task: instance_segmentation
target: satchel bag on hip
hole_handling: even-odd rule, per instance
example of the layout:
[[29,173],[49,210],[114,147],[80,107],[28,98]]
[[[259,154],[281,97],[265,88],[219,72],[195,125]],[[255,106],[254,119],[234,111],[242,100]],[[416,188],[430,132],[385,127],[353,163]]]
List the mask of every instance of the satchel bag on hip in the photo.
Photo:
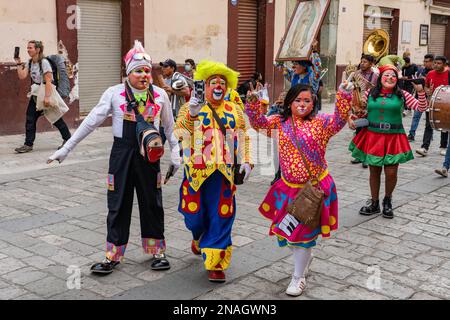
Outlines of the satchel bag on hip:
[[[309,175],[310,179],[298,193],[295,199],[287,206],[287,212],[293,216],[303,224],[307,226],[312,230],[319,228],[321,224],[321,215],[324,199],[324,193],[319,186],[319,179],[315,176],[312,175],[309,165],[297,139],[295,132],[295,127],[292,117],[291,122],[294,134],[295,141],[298,149]],[[313,186],[312,181],[317,181],[316,186]]]
[[[232,144],[229,144],[230,153],[231,152],[232,152],[234,156],[233,176],[233,180],[235,185],[241,185],[244,183],[245,173],[245,169],[241,174],[240,171],[240,164],[237,163],[237,157],[234,151],[234,148]],[[226,129],[222,121],[215,110],[212,107],[208,102],[207,104],[208,106],[212,112],[212,114],[214,118],[218,124],[220,128],[224,138],[224,140],[228,140],[226,138]]]
[[[130,108],[134,111],[136,119],[136,135],[139,147],[140,153],[144,158],[147,162],[154,163],[160,160],[164,153],[164,147],[162,143],[162,139],[158,129],[155,127],[153,122],[148,123],[139,112],[134,95],[128,83],[129,82],[125,82],[126,94],[126,98]],[[153,89],[151,84],[147,93],[151,103],[154,104],[153,93]]]

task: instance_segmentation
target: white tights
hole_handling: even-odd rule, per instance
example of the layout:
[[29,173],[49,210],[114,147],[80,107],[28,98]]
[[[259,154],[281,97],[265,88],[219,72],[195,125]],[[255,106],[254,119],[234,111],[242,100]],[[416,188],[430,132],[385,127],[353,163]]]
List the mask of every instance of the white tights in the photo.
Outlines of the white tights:
[[295,268],[294,273],[294,277],[300,278],[302,277],[306,277],[306,268],[307,268],[311,258],[312,254],[312,248],[299,248],[289,247],[293,253],[294,262]]

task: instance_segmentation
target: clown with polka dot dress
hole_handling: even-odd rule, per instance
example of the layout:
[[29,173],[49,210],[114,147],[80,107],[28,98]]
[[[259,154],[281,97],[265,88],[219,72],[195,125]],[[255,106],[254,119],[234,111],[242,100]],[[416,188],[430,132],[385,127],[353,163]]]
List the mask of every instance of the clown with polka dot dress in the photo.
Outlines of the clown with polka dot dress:
[[[311,260],[311,252],[319,235],[323,237],[330,237],[331,230],[336,230],[338,226],[338,202],[335,182],[329,173],[325,155],[326,148],[330,138],[337,133],[345,126],[351,106],[351,92],[353,85],[349,83],[342,83],[336,97],[336,105],[334,114],[315,114],[317,100],[310,86],[302,84],[295,85],[288,92],[284,101],[282,114],[267,117],[262,113],[257,95],[250,93],[247,99],[246,112],[254,129],[271,137],[278,136],[279,150],[279,158],[282,176],[279,180],[272,185],[259,208],[260,213],[266,218],[270,220],[270,235],[276,236],[280,247],[288,246],[292,251],[295,264],[295,270],[291,281],[285,293],[292,296],[300,296],[306,287],[306,276],[308,267]],[[301,153],[305,156],[312,175],[318,177],[319,185],[325,196],[321,214],[321,222],[318,228],[313,230],[299,221],[292,215],[287,212],[287,207],[296,197],[298,193],[310,178],[307,168],[302,158]]]

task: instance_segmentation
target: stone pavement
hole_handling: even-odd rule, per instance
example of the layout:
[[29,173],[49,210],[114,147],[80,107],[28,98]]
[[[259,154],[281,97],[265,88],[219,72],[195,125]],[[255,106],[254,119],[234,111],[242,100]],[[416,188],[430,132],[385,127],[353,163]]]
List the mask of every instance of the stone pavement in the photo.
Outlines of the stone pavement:
[[[220,300],[293,299],[283,294],[290,280],[293,265],[289,249],[278,249],[273,238],[267,236],[269,223],[256,211],[273,178],[273,169],[267,166],[271,159],[265,139],[254,140],[254,146],[258,145],[260,160],[266,165],[258,165],[248,183],[239,188],[237,198],[237,216],[233,231],[234,250],[231,267],[226,273],[228,281],[224,284],[209,284],[200,258],[190,252],[191,234],[186,230],[181,216],[177,211],[181,171],[163,189],[167,246],[167,253],[173,268],[166,272],[156,272],[149,269],[149,257],[144,256],[141,248],[138,210],[135,202],[131,227],[131,235],[124,262],[108,277],[91,276],[88,269],[92,263],[103,259],[106,236],[106,184],[107,162],[112,140],[110,128],[100,128],[83,141],[61,165],[55,164],[48,165],[44,162],[60,143],[59,132],[38,133],[34,152],[17,156],[12,150],[23,142],[23,135],[0,137],[0,299],[215,299]],[[436,137],[428,157],[416,159],[400,167],[398,185],[394,194],[395,218],[389,221],[381,217],[362,217],[357,212],[369,196],[368,171],[359,165],[351,165],[347,147],[353,132],[345,127],[330,143],[327,153],[330,171],[337,184],[340,207],[340,228],[328,239],[321,240],[313,251],[314,257],[307,281],[308,287],[301,299],[450,299],[450,179],[440,178],[432,171],[442,165],[443,157],[438,154]],[[422,119],[419,129],[420,134],[412,145],[413,150],[419,147],[424,124]],[[163,175],[169,164],[166,156],[162,163]],[[410,114],[404,119],[407,129],[411,120]],[[80,289],[77,289],[77,274],[81,275]],[[324,111],[331,112],[333,107],[327,104]]]

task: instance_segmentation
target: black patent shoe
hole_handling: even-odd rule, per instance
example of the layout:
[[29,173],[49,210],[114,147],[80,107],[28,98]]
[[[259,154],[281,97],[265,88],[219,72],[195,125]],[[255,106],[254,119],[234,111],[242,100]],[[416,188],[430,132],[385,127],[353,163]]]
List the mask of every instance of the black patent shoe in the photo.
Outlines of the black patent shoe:
[[383,200],[383,210],[382,214],[384,218],[391,219],[394,217],[394,213],[392,207],[392,198],[385,197]]
[[369,199],[366,204],[366,206],[364,206],[360,209],[359,213],[362,215],[369,216],[375,214],[377,214],[381,212],[380,209],[379,200],[373,201],[375,200]]
[[151,269],[154,270],[166,270],[170,269],[170,264],[168,260],[166,259],[165,254],[157,254],[153,255],[154,258],[151,264]]
[[90,269],[92,273],[105,274],[109,274],[113,272],[114,267],[121,263],[118,261],[112,261],[106,258],[105,260],[99,263],[96,263],[90,267],[92,268]]

